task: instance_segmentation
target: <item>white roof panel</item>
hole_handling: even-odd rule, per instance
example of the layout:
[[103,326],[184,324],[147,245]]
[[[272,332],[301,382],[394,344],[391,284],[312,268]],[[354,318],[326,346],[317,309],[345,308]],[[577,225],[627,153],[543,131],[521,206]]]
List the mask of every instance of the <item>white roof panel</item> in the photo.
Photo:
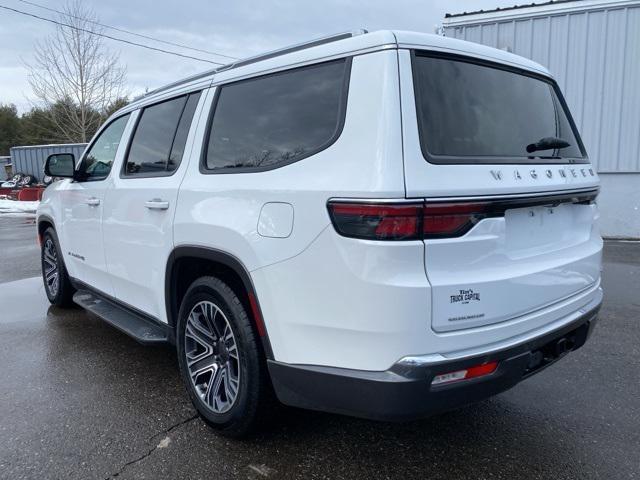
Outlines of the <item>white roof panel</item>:
[[228,66],[188,78],[181,82],[176,82],[136,100],[121,110],[118,114],[133,110],[147,104],[157,102],[185,92],[207,87],[209,85],[261,75],[285,69],[351,55],[356,55],[388,48],[418,48],[455,53],[502,63],[543,74],[550,75],[547,69],[532,61],[510,53],[474,43],[431,34],[403,31],[382,30],[374,32],[355,35],[351,37],[315,45],[311,42],[309,47],[297,49],[287,53],[265,54],[263,58],[257,57],[249,64],[242,60]]

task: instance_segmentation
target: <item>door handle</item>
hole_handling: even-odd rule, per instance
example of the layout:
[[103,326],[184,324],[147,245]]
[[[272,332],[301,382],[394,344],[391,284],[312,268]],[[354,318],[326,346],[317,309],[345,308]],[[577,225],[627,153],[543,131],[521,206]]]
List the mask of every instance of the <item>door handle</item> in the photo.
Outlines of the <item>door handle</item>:
[[90,197],[86,200],[86,204],[90,206],[96,206],[100,205],[100,199],[95,197]]
[[146,201],[144,205],[145,205],[145,207],[149,209],[162,210],[167,210],[169,207],[169,203],[168,201],[164,201],[160,199],[151,199],[153,200]]

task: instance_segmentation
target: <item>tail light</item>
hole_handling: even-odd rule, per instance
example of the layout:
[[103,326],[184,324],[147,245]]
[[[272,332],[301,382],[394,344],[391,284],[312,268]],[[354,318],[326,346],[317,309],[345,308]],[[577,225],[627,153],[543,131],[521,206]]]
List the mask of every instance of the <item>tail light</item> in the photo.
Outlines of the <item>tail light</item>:
[[591,204],[598,195],[598,189],[581,192],[573,192],[536,196],[494,199],[489,201],[477,201],[455,202],[439,201],[392,203],[381,203],[362,201],[330,201],[327,206],[334,227],[339,234],[348,237],[375,240],[416,240],[460,237],[465,234],[484,218],[495,217],[502,217],[508,209],[512,209],[539,206],[556,206],[563,203],[578,204]]
[[488,203],[437,203],[431,204],[427,203],[424,205],[423,220],[423,230],[424,238],[448,238],[461,236],[468,232],[472,227],[482,219],[488,217]]
[[374,240],[418,240],[432,238],[448,238],[461,236],[468,232],[478,221],[488,216],[488,203],[405,203],[395,204],[373,203],[362,203],[330,201],[328,205],[329,213],[334,227],[339,234],[347,237]]
[[419,238],[421,225],[422,203],[414,204],[375,204],[330,202],[328,206],[330,215],[336,231],[344,236],[355,238],[375,240],[413,240]]

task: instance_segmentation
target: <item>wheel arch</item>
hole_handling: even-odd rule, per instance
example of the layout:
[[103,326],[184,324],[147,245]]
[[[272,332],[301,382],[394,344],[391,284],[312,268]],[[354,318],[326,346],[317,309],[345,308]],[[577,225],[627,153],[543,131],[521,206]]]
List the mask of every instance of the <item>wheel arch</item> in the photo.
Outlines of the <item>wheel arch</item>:
[[42,244],[42,237],[47,228],[52,228],[57,231],[56,229],[54,220],[50,216],[42,214],[38,217],[37,224],[37,230],[38,240],[39,244]]
[[248,271],[241,261],[236,257],[226,252],[208,247],[196,246],[181,246],[175,248],[169,256],[165,273],[165,306],[169,326],[175,331],[181,301],[189,285],[196,279],[204,275],[214,275],[228,283],[241,300],[249,315],[255,332],[260,339],[265,356],[270,360],[274,359],[272,350],[256,291]]

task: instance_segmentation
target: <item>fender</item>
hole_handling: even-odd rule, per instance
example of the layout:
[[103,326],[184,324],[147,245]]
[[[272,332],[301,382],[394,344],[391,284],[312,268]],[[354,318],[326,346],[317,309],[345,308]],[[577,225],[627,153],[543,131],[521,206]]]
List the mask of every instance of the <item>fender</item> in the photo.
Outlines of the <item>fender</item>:
[[171,292],[176,292],[176,282],[174,278],[174,266],[177,260],[187,257],[203,259],[221,264],[229,268],[239,276],[248,295],[249,306],[251,310],[253,323],[261,339],[264,351],[268,360],[274,359],[272,350],[256,291],[248,271],[242,262],[236,257],[226,252],[212,248],[200,246],[191,246],[187,245],[176,247],[169,256],[165,276],[165,304],[168,322],[171,327],[175,327],[177,321],[179,306]]

